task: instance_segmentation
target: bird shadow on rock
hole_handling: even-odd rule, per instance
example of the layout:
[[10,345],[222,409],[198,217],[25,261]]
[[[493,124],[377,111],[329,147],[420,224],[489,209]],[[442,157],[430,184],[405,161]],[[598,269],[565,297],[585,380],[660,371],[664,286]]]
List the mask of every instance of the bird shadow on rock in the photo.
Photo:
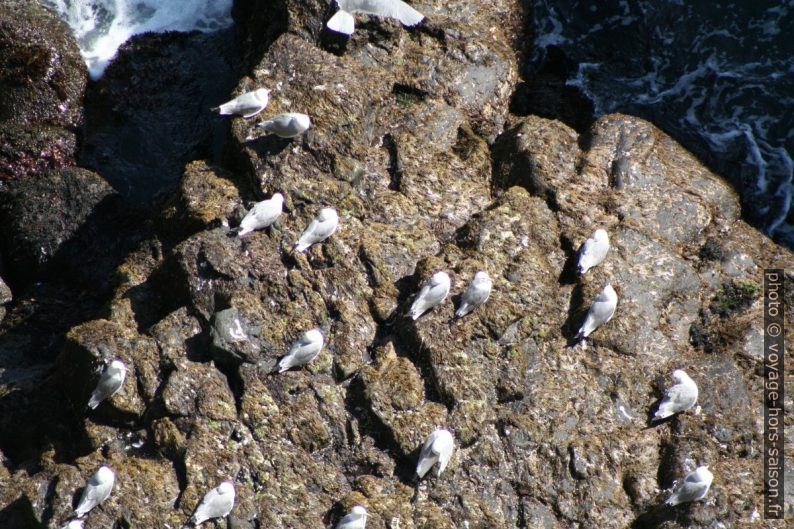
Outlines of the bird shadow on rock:
[[575,284],[579,279],[578,268],[578,259],[582,247],[574,249],[570,241],[566,238],[561,238],[561,245],[563,250],[568,256],[558,277],[558,280],[561,285]]
[[660,527],[667,522],[673,521],[677,518],[675,509],[665,504],[654,506],[651,510],[650,510],[642,514],[636,518],[629,527],[632,529],[655,529]]
[[23,495],[0,510],[0,527],[22,529],[45,529],[46,525],[38,521],[29,498]]
[[338,56],[343,56],[347,50],[348,44],[351,38],[350,36],[331,30],[324,26],[320,35],[320,44],[323,50]]
[[281,138],[274,134],[267,134],[245,141],[249,145],[258,152],[256,153],[261,157],[275,156],[281,153],[291,144],[293,140],[288,138]]
[[566,319],[560,329],[562,337],[566,338],[568,347],[573,347],[579,342],[578,338],[578,331],[584,321],[586,315],[586,311],[581,310],[584,300],[584,290],[581,284],[577,284],[572,290]]
[[463,292],[450,296],[450,300],[452,301],[454,310],[453,315],[449,319],[449,323],[452,324],[462,318],[458,318],[455,314],[460,307],[462,303]]
[[[363,380],[360,376],[354,376],[350,381],[345,401],[345,406],[349,413],[359,421],[360,430],[366,432],[373,440],[376,448],[386,453],[400,454],[397,448],[399,445],[391,430],[372,410],[369,399],[367,398]],[[410,486],[414,469],[411,463],[413,453],[404,458],[397,456],[394,472],[394,476],[406,486]]]

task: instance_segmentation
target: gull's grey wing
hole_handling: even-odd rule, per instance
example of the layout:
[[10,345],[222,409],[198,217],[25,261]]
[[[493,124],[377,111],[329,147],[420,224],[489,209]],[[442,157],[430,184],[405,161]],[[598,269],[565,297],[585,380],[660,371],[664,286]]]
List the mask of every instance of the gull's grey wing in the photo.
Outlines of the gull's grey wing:
[[192,517],[194,523],[198,524],[209,519],[226,516],[232,509],[234,500],[234,496],[230,494],[224,494],[216,487],[211,490],[206,494],[194,513]]
[[99,381],[95,389],[92,394],[88,404],[90,408],[95,409],[100,403],[114,394],[123,387],[124,375],[120,373],[111,374],[110,370],[106,369],[101,376]]
[[472,283],[462,297],[460,306],[456,312],[456,315],[460,317],[472,312],[476,308],[487,300],[491,291],[491,285],[488,283],[479,283],[481,284]]

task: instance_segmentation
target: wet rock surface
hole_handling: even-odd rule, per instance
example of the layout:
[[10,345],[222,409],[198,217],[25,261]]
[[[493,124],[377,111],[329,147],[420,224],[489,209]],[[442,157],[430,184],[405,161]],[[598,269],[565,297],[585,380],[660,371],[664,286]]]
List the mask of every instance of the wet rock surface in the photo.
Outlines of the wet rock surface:
[[[233,527],[332,527],[355,504],[367,505],[371,528],[648,527],[748,526],[764,505],[756,476],[761,474],[762,359],[759,348],[762,270],[792,263],[792,255],[741,221],[737,198],[726,184],[651,124],[631,116],[607,115],[581,133],[554,119],[511,114],[509,101],[516,87],[522,10],[513,2],[415,2],[429,18],[414,30],[374,17],[363,17],[351,39],[339,40],[322,28],[333,9],[320,2],[277,1],[269,21],[241,23],[249,69],[234,93],[260,86],[273,88],[270,106],[256,119],[232,119],[223,163],[200,159],[182,167],[180,183],[151,222],[109,225],[127,243],[108,250],[117,256],[74,269],[80,250],[61,251],[81,294],[51,280],[0,301],[10,308],[0,331],[0,527],[60,527],[67,519],[80,489],[102,463],[115,469],[118,481],[110,499],[89,514],[85,527],[182,527],[206,491],[227,479],[234,480],[238,498],[228,524]],[[701,388],[697,408],[650,428],[649,415],[676,368],[685,369]],[[77,168],[45,172],[38,195],[69,199],[55,184],[65,174],[81,183],[72,199],[90,213],[115,194],[92,173]],[[431,431],[444,427],[455,435],[456,449],[444,474],[414,480],[417,453]],[[662,506],[675,482],[700,464],[708,464],[716,479],[704,501],[674,509]],[[313,129],[291,141],[267,137],[246,141],[258,121],[285,110],[310,113]],[[278,191],[285,195],[284,214],[274,226],[239,239],[233,230],[251,204]],[[573,340],[589,306],[608,280],[620,296],[615,316],[581,345]],[[311,364],[277,375],[273,369],[295,340],[312,327],[321,329],[326,344]],[[442,269],[453,281],[448,299],[415,321],[405,315],[421,284]],[[104,361],[124,360],[128,374],[121,391],[89,412],[84,408]],[[307,223],[326,205],[338,209],[341,227],[328,239],[299,254],[292,247]],[[582,277],[576,275],[577,248],[600,226],[608,231],[612,245],[606,260]],[[461,296],[477,270],[487,270],[494,282],[490,300],[463,318],[453,318]],[[36,235],[54,248],[74,247],[92,214],[53,215],[63,228]],[[5,245],[43,224],[19,221],[1,234]],[[248,13],[262,2],[237,2],[237,17]],[[59,326],[49,325],[60,312],[67,312]],[[26,207],[11,218],[40,212]],[[4,263],[16,257],[3,245]]]

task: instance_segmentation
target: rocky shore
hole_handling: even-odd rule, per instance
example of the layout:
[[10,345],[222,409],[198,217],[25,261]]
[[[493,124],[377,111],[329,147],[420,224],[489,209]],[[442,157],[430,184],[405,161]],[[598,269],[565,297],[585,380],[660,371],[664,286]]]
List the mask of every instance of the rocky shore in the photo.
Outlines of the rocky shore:
[[[101,175],[77,165],[87,73],[67,28],[46,10],[19,0],[0,5],[0,311],[0,528],[60,528],[69,519],[87,479],[103,464],[117,472],[113,494],[87,517],[85,528],[181,528],[206,491],[228,479],[234,482],[238,500],[227,521],[206,522],[205,527],[256,528],[332,527],[354,504],[367,506],[369,529],[787,527],[783,521],[763,520],[763,393],[762,270],[791,267],[794,256],[743,221],[734,190],[646,120],[615,114],[591,121],[586,104],[578,114],[566,93],[553,99],[554,81],[520,78],[529,8],[510,0],[412,1],[428,19],[409,29],[392,20],[361,16],[350,40],[322,29],[336,8],[325,0],[240,0],[235,5],[243,71],[234,95],[260,86],[272,89],[270,106],[258,117],[231,120],[222,156],[187,162],[180,182],[147,211],[132,205]],[[685,369],[701,388],[697,408],[651,427],[649,419],[675,369]],[[427,435],[443,426],[454,434],[457,447],[443,476],[414,481],[415,460]],[[313,128],[294,141],[263,137],[247,142],[257,120],[286,111],[310,114]],[[279,191],[285,197],[284,213],[275,226],[240,239],[233,232],[250,205]],[[591,302],[608,280],[620,296],[615,317],[580,346],[574,338]],[[273,375],[273,368],[295,339],[316,326],[326,335],[322,353],[307,367]],[[663,506],[674,483],[700,464],[708,464],[715,481],[704,500],[674,508]],[[439,269],[448,272],[453,287],[445,303],[414,322],[405,315],[418,288]],[[326,205],[339,211],[340,227],[332,237],[301,255],[291,247],[310,220]],[[85,408],[103,362],[120,358],[128,367],[123,389],[93,411]],[[577,248],[600,226],[613,242],[606,260],[583,277],[576,275]],[[458,297],[481,268],[494,280],[491,298],[466,318],[453,319]],[[786,460],[787,512],[794,516],[794,462]],[[787,383],[786,424],[792,426],[794,383]],[[794,274],[786,275],[787,303],[794,307]]]

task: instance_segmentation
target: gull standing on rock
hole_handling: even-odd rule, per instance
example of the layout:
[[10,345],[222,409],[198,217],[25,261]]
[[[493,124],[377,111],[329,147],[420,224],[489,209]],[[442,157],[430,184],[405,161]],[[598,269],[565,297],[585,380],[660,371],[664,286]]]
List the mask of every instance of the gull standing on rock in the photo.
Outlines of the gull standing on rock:
[[707,466],[699,466],[694,471],[687,475],[673,493],[666,501],[667,504],[673,506],[702,499],[707,493],[713,480],[713,474],[709,471]]
[[409,313],[412,319],[416,320],[424,313],[442,302],[446,297],[450,289],[450,278],[445,272],[441,271],[434,274],[425,284],[422,288],[412,304]]
[[666,390],[664,399],[661,402],[652,420],[657,421],[671,416],[677,413],[685,411],[691,408],[697,401],[699,392],[696,383],[682,370],[678,369],[672,372],[672,377],[676,384]]
[[365,507],[358,505],[352,508],[350,512],[339,521],[335,527],[335,529],[364,529],[365,527],[367,516],[367,511]]
[[398,19],[404,26],[414,26],[424,20],[424,15],[401,0],[336,0],[339,10],[328,21],[326,25],[331,30],[348,35],[354,33],[355,25],[353,14],[359,13]]
[[198,526],[207,520],[215,518],[225,518],[231,511],[234,505],[235,497],[235,490],[232,481],[224,481],[218,486],[207,492],[199,505],[190,519],[194,526]]
[[313,329],[306,332],[301,338],[294,342],[289,351],[279,362],[279,373],[283,373],[293,367],[307,364],[318,355],[322,348],[324,340],[323,336],[319,329]]
[[255,230],[263,229],[273,224],[281,214],[284,200],[282,193],[275,193],[270,199],[256,203],[241,221],[238,236],[241,238]]
[[336,230],[338,226],[338,213],[332,208],[323,208],[304,231],[295,245],[298,252],[303,252],[315,243],[323,241],[332,235]]
[[250,118],[262,111],[268,105],[270,90],[261,88],[256,90],[242,94],[229,101],[211,109],[218,112],[222,115],[240,115],[245,118]]
[[587,271],[601,263],[605,258],[610,247],[609,237],[606,231],[602,229],[597,229],[591,238],[586,240],[581,249],[578,264],[578,270],[580,275],[584,275]]
[[419,478],[423,478],[433,465],[437,463],[437,477],[443,472],[447,465],[454,449],[454,439],[452,434],[445,429],[437,429],[431,433],[422,448],[418,461],[416,469],[416,473]]
[[258,127],[281,138],[294,138],[306,132],[311,127],[311,120],[308,115],[301,113],[282,113],[272,118],[257,124]]
[[80,517],[84,516],[95,507],[105,501],[109,496],[112,490],[115,480],[115,473],[107,466],[102,466],[97,471],[89,480],[83,492],[78,505],[74,512],[75,516]]
[[111,397],[121,389],[126,376],[126,368],[123,362],[118,360],[114,360],[105,368],[95,389],[92,394],[88,403],[89,408],[94,409],[104,400]]
[[582,340],[588,337],[597,328],[611,319],[615,311],[618,299],[617,294],[609,282],[599,294],[590,308],[583,324],[578,333],[577,337]]
[[461,298],[461,303],[455,314],[457,317],[461,317],[471,312],[479,306],[486,302],[490,294],[492,286],[492,282],[487,272],[483,271],[477,271],[471,284]]

